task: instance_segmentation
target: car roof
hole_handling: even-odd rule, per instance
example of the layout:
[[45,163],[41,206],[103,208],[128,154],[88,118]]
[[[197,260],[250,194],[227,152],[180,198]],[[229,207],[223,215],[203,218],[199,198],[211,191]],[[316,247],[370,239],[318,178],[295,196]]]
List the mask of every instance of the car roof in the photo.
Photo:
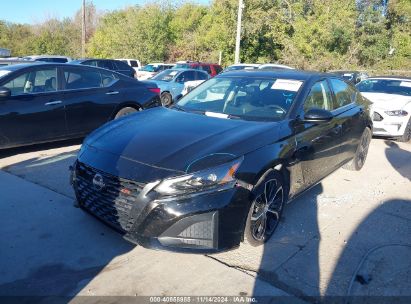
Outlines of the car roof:
[[257,69],[247,70],[239,70],[229,71],[219,75],[216,77],[227,77],[231,76],[238,77],[255,77],[276,78],[280,78],[300,80],[308,80],[312,78],[329,77],[335,77],[335,75],[329,73],[325,73],[312,71],[305,71],[293,69],[275,70],[261,70]]
[[411,81],[411,77],[401,76],[375,76],[367,78],[367,80],[375,79],[379,79],[394,80],[402,80]]
[[2,66],[1,65],[0,70],[16,71],[22,69],[26,68],[27,67],[39,66],[43,65],[43,63],[37,62],[31,62],[30,60],[30,63],[25,63],[17,64]]
[[173,68],[168,70],[181,71],[189,71],[202,72],[207,74],[207,72],[202,70],[187,68]]

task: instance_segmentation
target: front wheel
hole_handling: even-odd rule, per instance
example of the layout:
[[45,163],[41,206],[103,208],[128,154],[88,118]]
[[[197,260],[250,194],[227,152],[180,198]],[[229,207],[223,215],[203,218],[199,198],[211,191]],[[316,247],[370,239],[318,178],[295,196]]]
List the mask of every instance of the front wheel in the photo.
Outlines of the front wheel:
[[372,136],[370,128],[366,128],[363,133],[353,159],[349,162],[343,166],[343,168],[348,170],[355,171],[360,171],[363,166],[366,160],[367,155]]
[[400,138],[399,136],[398,141],[403,142],[407,142],[411,140],[411,118],[410,118],[405,129],[404,133]]
[[131,107],[125,107],[121,109],[120,109],[115,116],[114,119],[117,119],[124,116],[131,114],[135,112],[137,112],[137,110],[135,108]]
[[167,106],[166,107],[171,105],[172,103],[172,98],[171,94],[170,94],[166,92],[166,93],[161,94],[161,102],[163,106]]
[[253,246],[259,246],[264,244],[272,235],[279,223],[283,209],[286,197],[286,193],[282,176],[278,171],[271,169],[265,173],[253,189],[254,198],[248,214],[244,235],[247,243]]

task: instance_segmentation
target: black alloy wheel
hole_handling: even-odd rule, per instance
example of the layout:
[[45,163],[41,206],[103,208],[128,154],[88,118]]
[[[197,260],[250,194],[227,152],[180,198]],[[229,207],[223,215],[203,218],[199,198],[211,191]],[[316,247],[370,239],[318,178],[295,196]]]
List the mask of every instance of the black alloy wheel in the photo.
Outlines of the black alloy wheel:
[[261,182],[258,183],[255,188],[255,197],[250,209],[247,220],[245,232],[245,238],[248,243],[253,246],[258,246],[263,244],[269,239],[276,229],[279,224],[285,201],[285,192],[281,174],[278,171],[270,170],[264,176]]

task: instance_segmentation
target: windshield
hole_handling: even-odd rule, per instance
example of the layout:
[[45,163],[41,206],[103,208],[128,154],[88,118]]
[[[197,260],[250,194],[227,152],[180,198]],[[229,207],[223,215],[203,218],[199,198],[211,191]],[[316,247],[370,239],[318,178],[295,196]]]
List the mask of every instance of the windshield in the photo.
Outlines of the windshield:
[[407,96],[411,96],[411,80],[406,81],[406,80],[382,79],[367,79],[357,84],[357,88],[360,92],[369,93],[380,93],[393,94]]
[[141,71],[152,72],[157,72],[159,68],[158,66],[154,66],[154,65],[149,64],[147,65],[143,67],[142,67]]
[[174,79],[179,72],[179,71],[174,70],[170,69],[162,72],[153,77],[152,80],[156,80],[169,82],[170,81]]
[[281,120],[287,115],[303,82],[298,80],[267,78],[220,77],[209,80],[185,96],[177,103],[177,107],[185,111],[190,111],[203,113],[210,116],[215,116],[225,118],[238,118],[248,120],[260,120],[264,121]]

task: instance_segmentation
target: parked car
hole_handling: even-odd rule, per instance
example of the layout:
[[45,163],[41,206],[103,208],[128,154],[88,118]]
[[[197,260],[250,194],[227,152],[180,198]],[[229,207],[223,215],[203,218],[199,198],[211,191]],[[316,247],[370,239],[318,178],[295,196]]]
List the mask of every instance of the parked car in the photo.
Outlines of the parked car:
[[276,230],[285,204],[342,166],[354,170],[360,170],[365,162],[372,131],[372,122],[367,111],[367,104],[355,88],[333,75],[291,71],[238,71],[224,73],[207,81],[182,98],[171,108],[160,107],[141,112],[130,118],[123,118],[120,123],[110,123],[96,131],[85,140],[73,168],[72,180],[78,205],[121,232],[127,240],[149,248],[158,248],[179,251],[214,252],[236,248],[243,239],[255,246],[264,244]]
[[153,83],[160,88],[161,92],[161,99],[163,106],[170,106],[176,98],[178,96],[183,93],[184,87],[186,82],[200,81],[198,80],[205,81],[211,77],[204,71],[189,69],[180,69],[177,68],[173,69],[166,70],[158,74],[146,82]]
[[337,75],[347,81],[355,85],[363,80],[368,78],[369,76],[367,73],[359,71],[342,71],[338,70],[340,71],[331,71],[329,72]]
[[91,66],[98,67],[113,71],[133,78],[137,78],[136,75],[136,71],[126,63],[123,62],[118,60],[108,59],[80,59],[78,60],[74,60],[69,63],[74,64],[78,64]]
[[132,67],[135,71],[136,73],[142,66],[139,60],[135,59],[117,59],[115,60],[121,61],[127,64]]
[[156,63],[150,63],[152,64],[148,64],[140,69],[137,73],[137,78],[140,80],[145,80],[150,79],[159,73],[165,70],[171,69],[175,66],[174,64]]
[[257,68],[261,65],[259,64],[247,64],[241,63],[243,64],[237,64],[231,65],[224,69],[222,72],[227,72],[232,71],[245,69],[248,70],[259,69]]
[[30,55],[32,56],[27,56],[23,57],[23,60],[38,61],[45,62],[64,63],[68,62],[72,60],[71,58],[66,56],[50,55]]
[[372,77],[362,81],[356,85],[361,94],[373,103],[372,108],[372,114],[374,125],[373,134],[379,136],[394,137],[401,141],[406,142],[411,140],[411,78],[401,77]]
[[258,67],[258,69],[267,70],[289,69],[293,69],[295,68],[286,65],[278,64],[273,64],[269,63],[271,64],[263,64]]
[[203,70],[207,72],[211,77],[213,77],[220,73],[223,70],[221,66],[217,64],[209,63],[198,62],[188,61],[179,61],[181,62],[177,62],[175,68],[192,69]]
[[23,64],[0,67],[0,149],[65,139],[83,137],[106,122],[137,111],[160,105],[159,89],[114,72],[87,66],[64,64],[39,63],[35,64]]

